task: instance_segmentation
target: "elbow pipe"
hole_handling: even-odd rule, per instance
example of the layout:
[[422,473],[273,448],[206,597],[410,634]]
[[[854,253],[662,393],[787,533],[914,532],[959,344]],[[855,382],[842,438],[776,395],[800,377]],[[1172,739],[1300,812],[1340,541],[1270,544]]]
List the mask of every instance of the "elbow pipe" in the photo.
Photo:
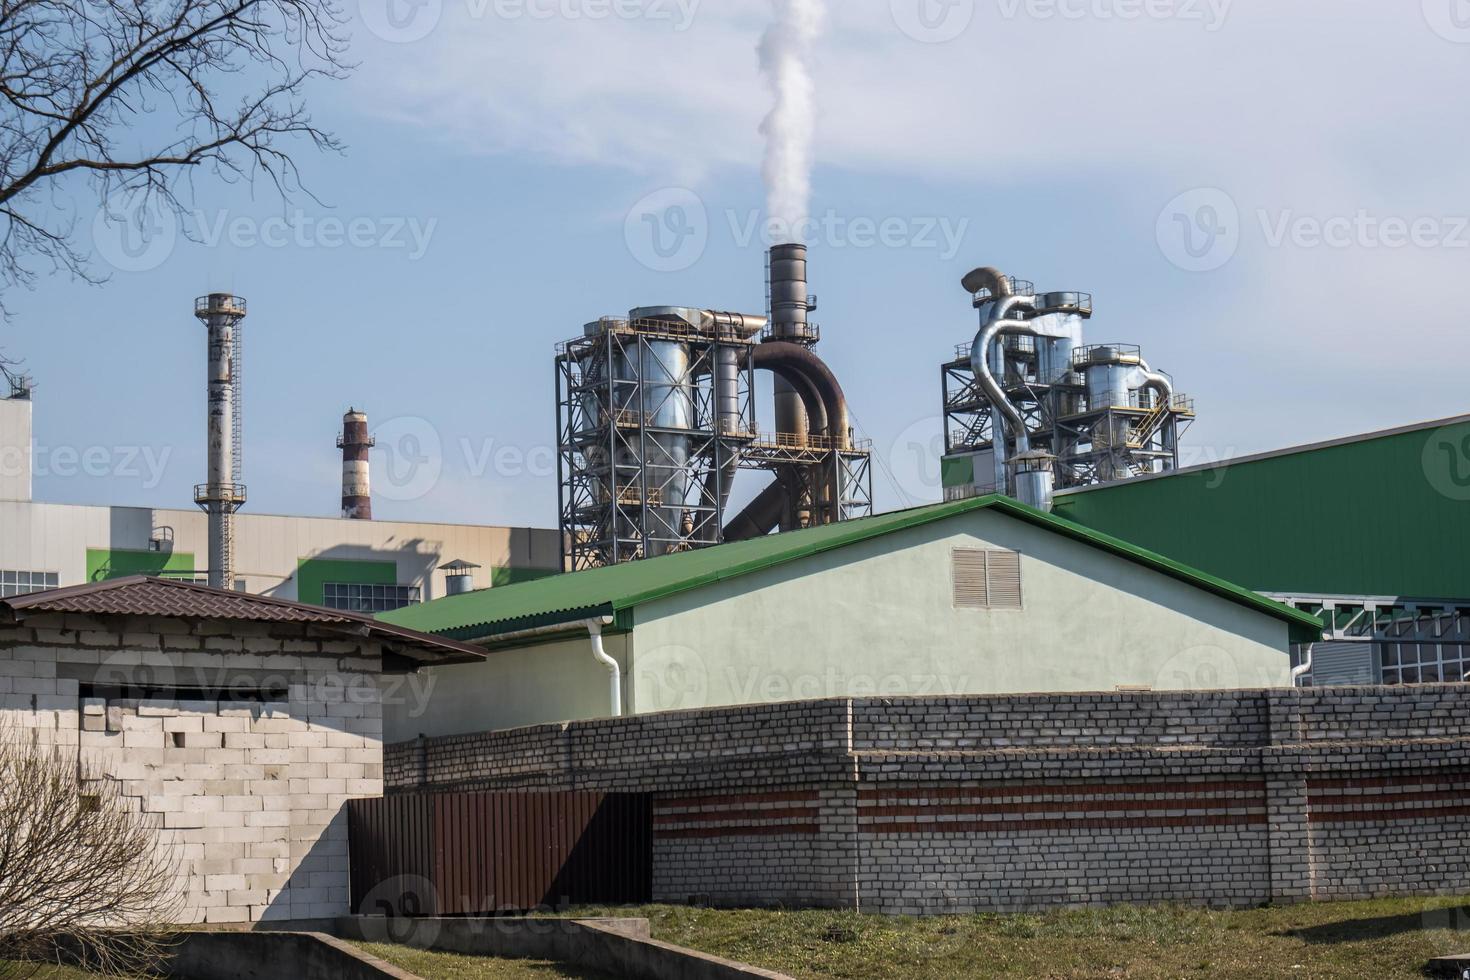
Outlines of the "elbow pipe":
[[1304,657],[1302,663],[1291,671],[1292,686],[1295,687],[1299,685],[1300,679],[1311,671],[1312,667],[1312,655],[1315,644],[1308,644],[1305,648]]
[[826,418],[824,427],[827,436],[835,440],[840,449],[850,448],[849,423],[845,396],[835,375],[823,361],[807,348],[791,342],[775,341],[759,345],[754,351],[754,366],[758,369],[770,370],[790,380],[793,374],[801,376],[806,384],[815,389],[825,410]]
[[[971,366],[977,380],[995,408],[999,410],[1016,433],[1017,454],[1029,451],[1029,438],[1024,419],[1018,409],[1010,403],[990,368],[989,353],[991,346],[1003,332],[1030,333],[1025,322],[1007,319],[1015,309],[1034,309],[1035,297],[1010,295],[1008,285],[1005,293],[994,302],[989,316],[977,335],[971,353]],[[997,444],[995,448],[998,461],[1005,455],[1005,445]],[[972,277],[966,277],[967,285]]]
[[605,652],[602,633],[605,623],[604,619],[590,619],[586,622],[594,658],[608,669],[610,677],[610,697],[611,717],[620,717],[622,713],[621,680],[621,669],[616,660]]
[[1012,295],[1012,289],[1009,280],[997,269],[993,267],[980,267],[967,274],[961,281],[963,288],[974,296],[984,289],[988,289],[993,297],[998,298]]

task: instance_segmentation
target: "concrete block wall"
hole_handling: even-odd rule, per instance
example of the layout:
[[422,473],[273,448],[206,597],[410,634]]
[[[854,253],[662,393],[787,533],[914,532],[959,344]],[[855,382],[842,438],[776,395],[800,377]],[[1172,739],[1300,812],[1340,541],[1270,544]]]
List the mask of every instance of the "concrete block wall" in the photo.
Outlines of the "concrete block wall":
[[639,791],[655,793],[654,898],[682,902],[695,895],[720,904],[822,905],[898,913],[1028,909],[1097,903],[1176,901],[1235,907],[1262,902],[1426,894],[1460,890],[1470,871],[1470,753],[1470,684],[1434,686],[938,698],[838,699],[642,716],[403,743],[385,750],[389,790],[558,788]]
[[75,754],[85,770],[114,781],[126,804],[150,817],[177,861],[182,922],[232,923],[334,917],[348,910],[346,799],[382,794],[382,724],[378,682],[382,652],[373,644],[335,634],[316,634],[303,625],[215,624],[174,620],[96,619],[67,615],[28,619],[22,627],[0,627],[0,726]]

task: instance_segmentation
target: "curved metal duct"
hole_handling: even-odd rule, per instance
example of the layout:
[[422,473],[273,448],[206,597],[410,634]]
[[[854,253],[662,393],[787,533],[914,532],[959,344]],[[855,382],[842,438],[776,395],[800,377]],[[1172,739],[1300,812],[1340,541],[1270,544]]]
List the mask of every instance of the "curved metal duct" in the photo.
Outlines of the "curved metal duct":
[[[829,367],[807,348],[797,344],[777,341],[763,344],[756,348],[754,356],[756,369],[768,370],[787,381],[800,397],[805,407],[811,434],[832,438],[839,449],[851,448],[845,394]],[[780,523],[793,491],[779,476],[725,527],[723,536],[726,541],[746,540],[768,534]]]
[[996,300],[1013,294],[1009,279],[997,269],[993,267],[981,267],[971,271],[962,278],[961,284],[972,296],[987,288]]

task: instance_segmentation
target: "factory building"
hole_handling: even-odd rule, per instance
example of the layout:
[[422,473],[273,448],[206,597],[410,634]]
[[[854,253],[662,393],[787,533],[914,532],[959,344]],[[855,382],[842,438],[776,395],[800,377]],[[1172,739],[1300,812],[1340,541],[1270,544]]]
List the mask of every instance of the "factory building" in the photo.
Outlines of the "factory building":
[[[32,401],[28,387],[0,400],[0,598],[140,574],[209,584],[212,554],[229,556],[229,588],[363,613],[379,612],[445,596],[453,576],[461,589],[468,574],[472,588],[485,589],[557,573],[561,560],[560,540],[555,530],[235,513],[228,501],[243,498],[244,488],[234,481],[235,468],[212,467],[210,483],[201,487],[201,509],[71,505],[34,501],[32,482]],[[352,411],[344,429],[344,505],[355,518],[367,517],[366,416]],[[452,561],[476,566],[463,571],[439,569]],[[212,433],[233,428],[223,418],[211,426]],[[211,440],[211,451],[234,440]]]
[[1322,618],[1327,635],[1312,649],[1304,684],[1458,682],[1470,677],[1470,418],[1462,416],[1102,485],[1057,492],[1054,512],[1070,520],[1268,594]]
[[386,742],[616,715],[845,696],[937,696],[1052,691],[1289,687],[1289,645],[1321,636],[1315,618],[1125,543],[999,496],[957,501],[571,574],[505,589],[459,596],[383,616],[393,624],[483,646],[490,654],[485,664],[429,670],[429,697],[420,707],[385,705]]

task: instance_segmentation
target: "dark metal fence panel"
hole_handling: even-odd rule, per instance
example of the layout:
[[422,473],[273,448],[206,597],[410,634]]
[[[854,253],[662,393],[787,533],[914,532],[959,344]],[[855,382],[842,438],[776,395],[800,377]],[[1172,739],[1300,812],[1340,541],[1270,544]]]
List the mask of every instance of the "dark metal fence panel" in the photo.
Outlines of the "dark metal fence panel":
[[417,915],[483,915],[570,904],[646,903],[652,899],[652,794],[608,794],[588,792],[498,792],[483,791],[393,796],[348,802],[353,909],[364,914]]

